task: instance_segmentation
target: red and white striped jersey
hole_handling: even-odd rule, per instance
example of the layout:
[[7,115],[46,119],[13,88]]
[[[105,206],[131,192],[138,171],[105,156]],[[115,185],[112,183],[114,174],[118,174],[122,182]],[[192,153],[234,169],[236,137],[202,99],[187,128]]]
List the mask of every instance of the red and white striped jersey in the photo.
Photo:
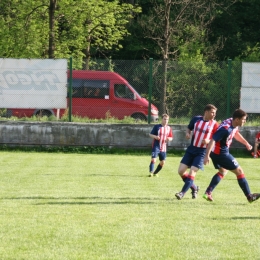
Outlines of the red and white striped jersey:
[[189,129],[193,131],[193,134],[191,144],[196,147],[202,148],[206,148],[207,145],[202,143],[202,140],[207,139],[211,139],[213,134],[215,133],[218,127],[218,123],[214,120],[205,121],[202,116],[195,116],[191,121],[188,127]]
[[217,154],[223,153],[227,153],[232,142],[233,138],[238,131],[239,131],[238,127],[233,127],[232,124],[233,119],[231,118],[224,120],[219,126],[216,133],[214,134],[213,138],[216,142],[215,141],[215,145],[211,151]]
[[169,137],[173,137],[173,135],[171,127],[167,125],[165,126],[160,125],[162,124],[158,124],[154,126],[151,132],[151,134],[155,135],[160,137],[160,140],[155,140],[154,138],[152,145],[153,149],[154,147],[158,147],[162,152],[166,152],[167,148],[167,144],[166,139]]

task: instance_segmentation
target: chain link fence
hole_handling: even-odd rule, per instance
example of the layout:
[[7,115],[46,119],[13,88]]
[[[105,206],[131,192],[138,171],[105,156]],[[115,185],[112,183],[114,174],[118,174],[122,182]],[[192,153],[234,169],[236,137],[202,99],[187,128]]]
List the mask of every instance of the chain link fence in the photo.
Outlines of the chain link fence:
[[[195,115],[202,114],[206,104],[211,103],[218,108],[216,120],[221,120],[232,115],[233,111],[240,107],[240,95],[242,62],[238,61],[204,62],[194,62],[160,61],[151,59],[149,60],[92,60],[88,62],[87,71],[99,71],[98,76],[90,75],[85,79],[76,72],[73,65],[78,63],[73,60],[68,62],[72,69],[72,79],[68,78],[67,86],[71,86],[71,91],[65,91],[66,107],[59,109],[53,106],[56,97],[52,89],[55,79],[50,80],[48,85],[40,81],[44,76],[53,72],[45,69],[40,76],[34,75],[33,70],[24,72],[24,76],[14,83],[13,93],[22,86],[23,92],[16,96],[12,102],[12,108],[0,106],[0,117],[7,117],[15,116],[20,117],[30,117],[34,115],[43,116],[55,116],[59,121],[62,116],[68,118],[70,109],[73,116],[93,118],[102,118],[115,117],[121,119],[127,116],[145,120],[149,115],[148,110],[151,110],[151,120],[156,120],[162,113],[167,112],[171,118],[185,121]],[[32,88],[39,94],[40,101],[43,89],[48,91],[49,99],[39,106],[33,106],[29,103],[27,107],[19,108],[19,100],[24,99]],[[109,71],[117,73],[129,82],[129,86],[122,80],[109,73]],[[0,82],[0,97],[7,87]],[[159,111],[156,117],[156,107]],[[28,84],[29,77],[32,82]],[[113,84],[113,90],[109,90]],[[147,101],[151,101],[152,105]]]
[[[233,111],[240,107],[240,95],[242,66],[242,62],[238,61],[224,61],[207,63],[190,61],[188,62],[167,61],[167,65],[162,61],[155,60],[137,61],[123,61],[119,60],[109,61],[102,61],[96,60],[90,64],[89,69],[98,70],[105,70],[112,69],[127,79],[132,86],[139,92],[142,97],[149,98],[149,77],[152,77],[152,90],[151,101],[159,110],[159,115],[166,111],[173,118],[189,118],[195,115],[202,114],[206,104],[211,103],[215,105],[218,109],[217,114],[217,121],[232,116]],[[152,69],[150,69],[149,63],[152,63]]]

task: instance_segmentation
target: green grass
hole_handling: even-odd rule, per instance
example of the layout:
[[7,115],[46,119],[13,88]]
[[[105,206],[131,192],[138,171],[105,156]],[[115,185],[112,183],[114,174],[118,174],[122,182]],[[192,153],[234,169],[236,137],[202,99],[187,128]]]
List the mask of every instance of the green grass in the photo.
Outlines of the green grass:
[[[195,182],[202,187],[197,200],[192,200],[190,192],[179,202],[173,195],[180,190],[183,183],[176,173],[181,156],[168,156],[167,163],[158,178],[148,178],[148,167],[151,155],[112,155],[18,152],[0,151],[1,170],[0,183],[1,216],[0,221],[0,259],[51,259],[55,260],[74,259],[120,260],[125,259],[231,259],[259,259],[260,247],[258,240],[260,236],[260,200],[252,204],[248,203],[238,185],[234,173],[229,173],[214,192],[214,202],[206,202],[201,196],[215,172],[212,165],[206,166],[204,171],[199,171]],[[252,192],[260,192],[259,159],[246,158],[236,158],[244,169]]]
[[[72,122],[83,123],[98,123],[119,124],[148,124],[147,121],[141,120],[137,120],[131,117],[125,117],[124,119],[120,120],[114,117],[110,117],[103,119],[91,119],[86,117],[72,116],[71,119]],[[16,121],[20,122],[24,121],[33,122],[69,122],[68,116],[64,116],[60,119],[58,121],[57,117],[53,116],[48,117],[46,116],[41,117],[37,116],[27,117],[18,118],[13,116],[9,118],[3,117],[0,112],[0,121]],[[169,125],[188,125],[190,121],[190,117],[180,117],[178,118],[170,118],[169,123]],[[246,126],[259,126],[260,122],[259,116],[254,118],[246,122]],[[151,122],[151,125],[160,123],[161,122],[161,118],[160,116],[157,122]],[[217,122],[221,123],[222,119]]]
[[[147,124],[147,121],[143,120],[137,120],[129,116],[125,116],[124,119],[120,120],[114,117],[108,117],[104,119],[94,119],[96,118],[91,119],[87,117],[73,116],[72,115],[71,120],[72,122],[85,123],[99,123],[120,124]],[[14,116],[10,117],[2,117],[0,112],[0,121],[16,121],[23,122],[21,121],[36,122],[50,122],[48,121],[57,122],[69,122],[68,116],[67,115],[63,116],[59,119],[58,120],[56,116],[48,116],[50,117],[44,116],[40,117],[40,116],[25,117],[19,118]],[[184,121],[181,119],[173,121],[176,122],[182,123]],[[155,124],[159,122],[157,122],[152,122],[152,124]]]
[[[125,116],[124,119],[120,120],[114,117],[108,116],[106,118],[102,119],[92,119],[87,117],[73,116],[72,114],[71,120],[72,122],[85,123],[99,123],[120,124],[147,124],[147,121],[143,120],[137,120],[129,116]],[[64,115],[59,119],[53,115],[48,117],[46,116],[41,116],[43,117],[38,116],[26,117],[19,118],[14,116],[10,117],[5,117],[4,114],[6,109],[4,109],[1,114],[1,108],[0,110],[0,121],[23,121],[42,122],[46,122],[50,121],[57,122],[67,122],[69,121],[67,113]],[[169,121],[169,124],[181,124],[188,125],[190,118],[188,117],[171,117]],[[161,122],[161,116],[159,116],[159,118],[157,122],[151,122],[151,124],[157,124]],[[256,122],[259,126],[259,120],[257,117]]]

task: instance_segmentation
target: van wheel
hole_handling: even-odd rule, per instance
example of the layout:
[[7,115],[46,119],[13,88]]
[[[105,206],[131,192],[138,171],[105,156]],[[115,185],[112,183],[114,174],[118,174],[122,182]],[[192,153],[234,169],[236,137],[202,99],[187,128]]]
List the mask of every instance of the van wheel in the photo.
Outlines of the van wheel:
[[142,114],[135,114],[131,116],[133,117],[132,118],[136,119],[134,120],[137,121],[147,121],[146,117]]
[[40,110],[38,111],[37,111],[36,115],[42,117],[47,116],[48,117],[52,115],[52,113],[48,110]]

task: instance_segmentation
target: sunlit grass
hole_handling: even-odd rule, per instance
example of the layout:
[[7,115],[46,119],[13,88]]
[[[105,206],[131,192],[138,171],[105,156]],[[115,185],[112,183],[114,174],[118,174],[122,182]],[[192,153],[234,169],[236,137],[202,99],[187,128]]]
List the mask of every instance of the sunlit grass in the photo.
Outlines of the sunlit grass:
[[[91,119],[87,117],[73,116],[71,118],[72,123],[73,122],[84,123],[99,123],[120,124],[147,124],[147,121],[143,120],[137,120],[129,116],[125,116],[124,119],[120,120],[116,118],[111,116],[107,116],[107,117],[103,119],[99,119],[93,118]],[[40,117],[41,116],[24,117],[20,118],[16,117],[13,116],[8,118],[4,117],[1,117],[1,113],[0,116],[0,121],[23,121],[44,122],[50,122],[48,121],[57,122],[69,122],[69,118],[67,113],[64,113],[66,114],[59,119],[57,119],[57,117],[52,115],[48,117],[44,116]],[[169,122],[170,125],[178,124],[183,125],[187,125],[190,121],[190,117],[170,117]],[[256,117],[251,118],[247,121],[246,126],[259,126],[260,124],[260,117],[254,116]],[[161,122],[160,116],[158,122],[151,122],[151,124],[156,124]],[[221,119],[217,122],[221,123]]]
[[[141,120],[137,120],[131,117],[124,117],[124,119],[120,120],[114,117],[108,117],[104,119],[91,119],[87,117],[73,116],[72,115],[71,120],[72,122],[85,123],[96,123],[125,124],[147,124],[147,121]],[[69,122],[69,120],[68,116],[64,116],[59,119],[53,115],[48,117],[46,116],[38,117],[40,116],[24,117],[20,118],[16,117],[13,116],[8,118],[0,116],[0,121],[22,121],[43,122],[51,122],[49,121],[56,122]],[[155,123],[157,122],[152,122]]]
[[[224,259],[258,259],[260,252],[257,240],[260,235],[260,200],[249,205],[238,185],[234,174],[229,173],[213,193],[215,201],[211,203],[202,199],[202,195],[215,171],[211,164],[197,174],[196,182],[201,188],[198,200],[192,200],[190,192],[179,202],[173,195],[180,190],[183,184],[176,171],[181,157],[169,155],[165,166],[158,178],[148,178],[148,167],[151,155],[105,155],[20,152],[0,152],[1,173],[0,180],[0,201],[1,205],[0,232],[1,243],[0,248],[0,259],[112,259]],[[260,192],[259,160],[250,158],[237,158],[244,169],[252,192]]]
[[[72,122],[85,123],[100,123],[121,124],[147,124],[147,121],[143,120],[137,120],[131,117],[129,117],[125,116],[124,119],[120,120],[114,117],[108,117],[104,119],[91,119],[87,117],[73,116],[72,115],[71,120]],[[68,116],[66,115],[67,116],[63,116],[58,120],[56,116],[52,116],[46,117],[48,116],[38,117],[40,116],[24,117],[20,118],[16,117],[4,118],[6,117],[0,117],[0,121],[21,121],[46,122],[50,121],[57,122],[69,122]],[[170,124],[182,124],[187,125],[191,119],[187,117],[181,117],[179,118],[170,118],[169,123]],[[159,118],[158,122],[151,122],[151,124],[156,124],[161,123],[161,119]]]

